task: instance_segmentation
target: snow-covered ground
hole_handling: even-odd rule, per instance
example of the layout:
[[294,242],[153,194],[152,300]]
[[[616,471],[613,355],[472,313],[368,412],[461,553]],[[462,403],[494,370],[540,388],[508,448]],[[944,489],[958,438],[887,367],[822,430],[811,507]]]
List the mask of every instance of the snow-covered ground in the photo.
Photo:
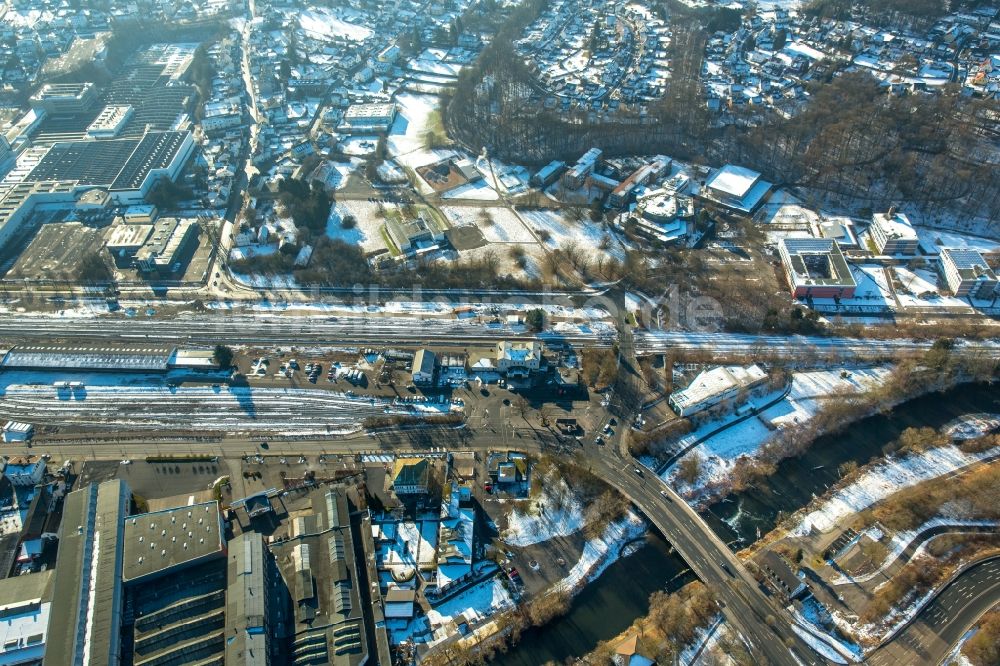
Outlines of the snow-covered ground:
[[[687,497],[698,497],[700,492],[725,480],[739,456],[753,456],[780,428],[806,422],[815,416],[825,400],[844,392],[859,393],[868,391],[883,381],[892,370],[887,367],[864,367],[860,368],[838,368],[794,373],[788,394],[774,405],[707,438],[665,471],[662,477]],[[729,422],[737,421],[740,417],[734,414],[719,420],[706,422],[680,440],[676,449],[685,448],[689,443],[697,441]],[[700,456],[702,473],[693,484],[686,484],[676,477],[681,461],[692,456]],[[751,400],[755,405],[764,405],[780,397],[782,392],[776,391]]]
[[801,602],[801,607],[794,612],[795,623],[791,626],[801,638],[815,650],[829,660],[839,664],[860,662],[863,656],[861,647],[849,642],[834,634],[836,626],[829,612],[815,597],[810,596]]
[[479,208],[472,206],[445,206],[441,209],[453,226],[462,226],[469,225],[476,226],[482,231],[484,238],[492,243],[515,243],[537,245],[536,239],[516,214],[508,208],[496,207],[487,207]]
[[988,434],[1000,428],[1000,414],[978,413],[964,415],[942,426],[942,432],[953,439],[963,440],[974,439]]
[[[608,232],[601,224],[592,222],[586,214],[579,222],[569,220],[563,212],[555,210],[539,209],[519,210],[518,214],[526,226],[538,236],[548,235],[548,240],[543,241],[547,249],[565,248],[572,242],[591,259],[600,254],[612,256],[620,260],[624,258],[624,252],[619,243],[610,238]],[[606,237],[610,239],[608,249],[601,249]]]
[[312,38],[320,40],[329,40],[336,37],[341,37],[354,41],[363,41],[372,35],[373,31],[367,27],[346,21],[329,9],[322,7],[317,7],[298,12],[299,26]]
[[629,510],[625,517],[609,525],[601,536],[590,540],[586,544],[580,559],[570,570],[567,575],[553,586],[553,591],[572,591],[578,588],[582,583],[594,580],[621,556],[621,550],[630,541],[640,538],[645,532],[647,528],[645,520]]
[[984,252],[995,252],[1000,250],[1000,241],[988,238],[965,234],[955,231],[944,230],[939,228],[924,227],[916,226],[920,241],[920,248],[927,254],[937,255],[942,248],[961,248],[974,249]]
[[397,118],[390,129],[387,142],[388,151],[401,165],[413,168],[430,164],[454,155],[455,151],[443,149],[430,150],[426,148],[425,134],[431,126],[430,121],[437,108],[438,100],[437,96],[406,93],[397,96],[396,101],[398,108]]
[[[366,253],[376,251],[384,248],[385,244],[381,231],[384,221],[378,210],[378,204],[372,202],[355,200],[340,201],[332,206],[326,229],[326,233],[329,237],[342,240],[350,244],[360,245]],[[356,224],[353,229],[344,229],[341,225],[343,218],[350,214],[355,218]]]
[[900,458],[891,458],[870,468],[852,483],[822,500],[818,507],[806,514],[792,532],[796,536],[804,536],[813,531],[826,532],[833,529],[845,519],[865,509],[880,500],[904,488],[956,471],[981,460],[1000,454],[1000,447],[979,453],[965,453],[955,446],[947,445]]
[[573,493],[562,478],[553,483],[549,477],[543,484],[541,497],[527,501],[527,506],[514,506],[508,517],[508,527],[500,537],[508,544],[523,547],[558,537],[571,535],[582,528],[584,524],[583,507],[577,496]]
[[436,606],[427,615],[432,627],[440,627],[460,617],[469,622],[475,622],[502,610],[513,607],[513,602],[511,596],[498,577],[493,577],[486,581],[480,583]]

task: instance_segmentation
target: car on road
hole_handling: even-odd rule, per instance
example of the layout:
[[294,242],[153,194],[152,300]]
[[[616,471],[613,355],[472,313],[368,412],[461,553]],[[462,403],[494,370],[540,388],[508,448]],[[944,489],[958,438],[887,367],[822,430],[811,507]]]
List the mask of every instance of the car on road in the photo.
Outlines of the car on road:
[[493,485],[491,483],[487,483],[483,485],[483,490],[488,493],[492,493],[493,489]]
[[260,443],[260,448],[266,450],[269,448],[269,444],[267,441],[263,441],[261,442]]
[[634,473],[639,476],[643,476],[643,473],[641,469],[637,467],[633,468]]
[[670,497],[666,490],[660,490],[660,495],[669,500],[670,500]]
[[120,464],[124,466],[130,465],[133,462],[129,459],[124,459],[120,461]]

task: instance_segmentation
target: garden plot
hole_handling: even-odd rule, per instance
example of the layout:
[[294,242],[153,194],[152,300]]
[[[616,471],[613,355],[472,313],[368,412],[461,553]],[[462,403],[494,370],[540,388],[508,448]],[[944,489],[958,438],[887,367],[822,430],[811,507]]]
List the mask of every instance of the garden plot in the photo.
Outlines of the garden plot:
[[516,214],[508,208],[494,207],[485,207],[443,206],[441,210],[453,226],[473,225],[478,227],[489,242],[496,243],[536,243],[535,237]]

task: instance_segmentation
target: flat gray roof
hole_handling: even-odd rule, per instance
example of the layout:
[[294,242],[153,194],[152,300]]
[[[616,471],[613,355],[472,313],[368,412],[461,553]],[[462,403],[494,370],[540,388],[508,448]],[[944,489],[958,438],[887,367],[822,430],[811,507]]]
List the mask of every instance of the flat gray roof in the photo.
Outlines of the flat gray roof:
[[172,569],[223,554],[222,525],[218,502],[212,501],[129,517],[125,522],[122,579],[127,583],[163,574]]
[[174,354],[175,347],[154,344],[132,345],[91,345],[75,343],[61,344],[19,345],[10,350],[2,362],[2,368],[47,368],[63,370],[119,370],[142,371],[167,371],[170,358]]
[[[87,486],[68,495],[64,504],[50,621],[50,626],[57,629],[49,634],[43,664],[57,666],[75,663],[101,665],[118,662],[120,642],[121,604],[120,576],[121,556],[121,526],[130,496],[127,485],[120,479]],[[85,640],[89,623],[89,640]]]
[[232,666],[240,665],[267,665],[268,646],[266,628],[267,609],[265,603],[267,581],[265,571],[267,565],[262,534],[247,531],[229,542],[227,580],[226,636],[230,639],[226,647],[226,664]]

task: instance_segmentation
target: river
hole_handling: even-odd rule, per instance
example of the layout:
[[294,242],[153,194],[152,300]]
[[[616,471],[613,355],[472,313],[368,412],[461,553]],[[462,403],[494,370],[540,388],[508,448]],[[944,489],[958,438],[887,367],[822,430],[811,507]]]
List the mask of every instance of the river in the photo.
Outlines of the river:
[[657,533],[651,532],[646,538],[646,544],[633,554],[616,561],[593,583],[585,587],[573,600],[569,613],[540,628],[533,628],[524,632],[520,642],[506,654],[499,655],[490,662],[502,666],[538,666],[551,660],[561,664],[568,657],[583,655],[594,648],[599,641],[612,638],[630,626],[635,619],[648,613],[648,596],[659,589],[675,590],[692,579],[689,573],[678,575],[686,571],[686,565],[679,557],[671,553],[668,543]]
[[[838,467],[849,460],[863,465],[878,455],[908,427],[939,427],[964,414],[979,412],[1000,413],[1000,387],[976,383],[926,395],[907,402],[888,413],[871,416],[854,423],[838,434],[820,437],[802,457],[783,461],[774,475],[754,488],[728,497],[712,505],[702,514],[725,541],[745,546],[770,531],[783,515],[796,511],[839,479]],[[687,569],[658,533],[647,536],[647,545],[634,554],[612,564],[597,581],[587,586],[573,601],[569,612],[540,629],[525,631],[519,644],[506,654],[498,655],[491,663],[501,666],[537,666],[551,660],[558,663],[588,653],[601,641],[613,638],[647,612],[649,594],[660,589],[674,590],[690,578],[677,575]]]

